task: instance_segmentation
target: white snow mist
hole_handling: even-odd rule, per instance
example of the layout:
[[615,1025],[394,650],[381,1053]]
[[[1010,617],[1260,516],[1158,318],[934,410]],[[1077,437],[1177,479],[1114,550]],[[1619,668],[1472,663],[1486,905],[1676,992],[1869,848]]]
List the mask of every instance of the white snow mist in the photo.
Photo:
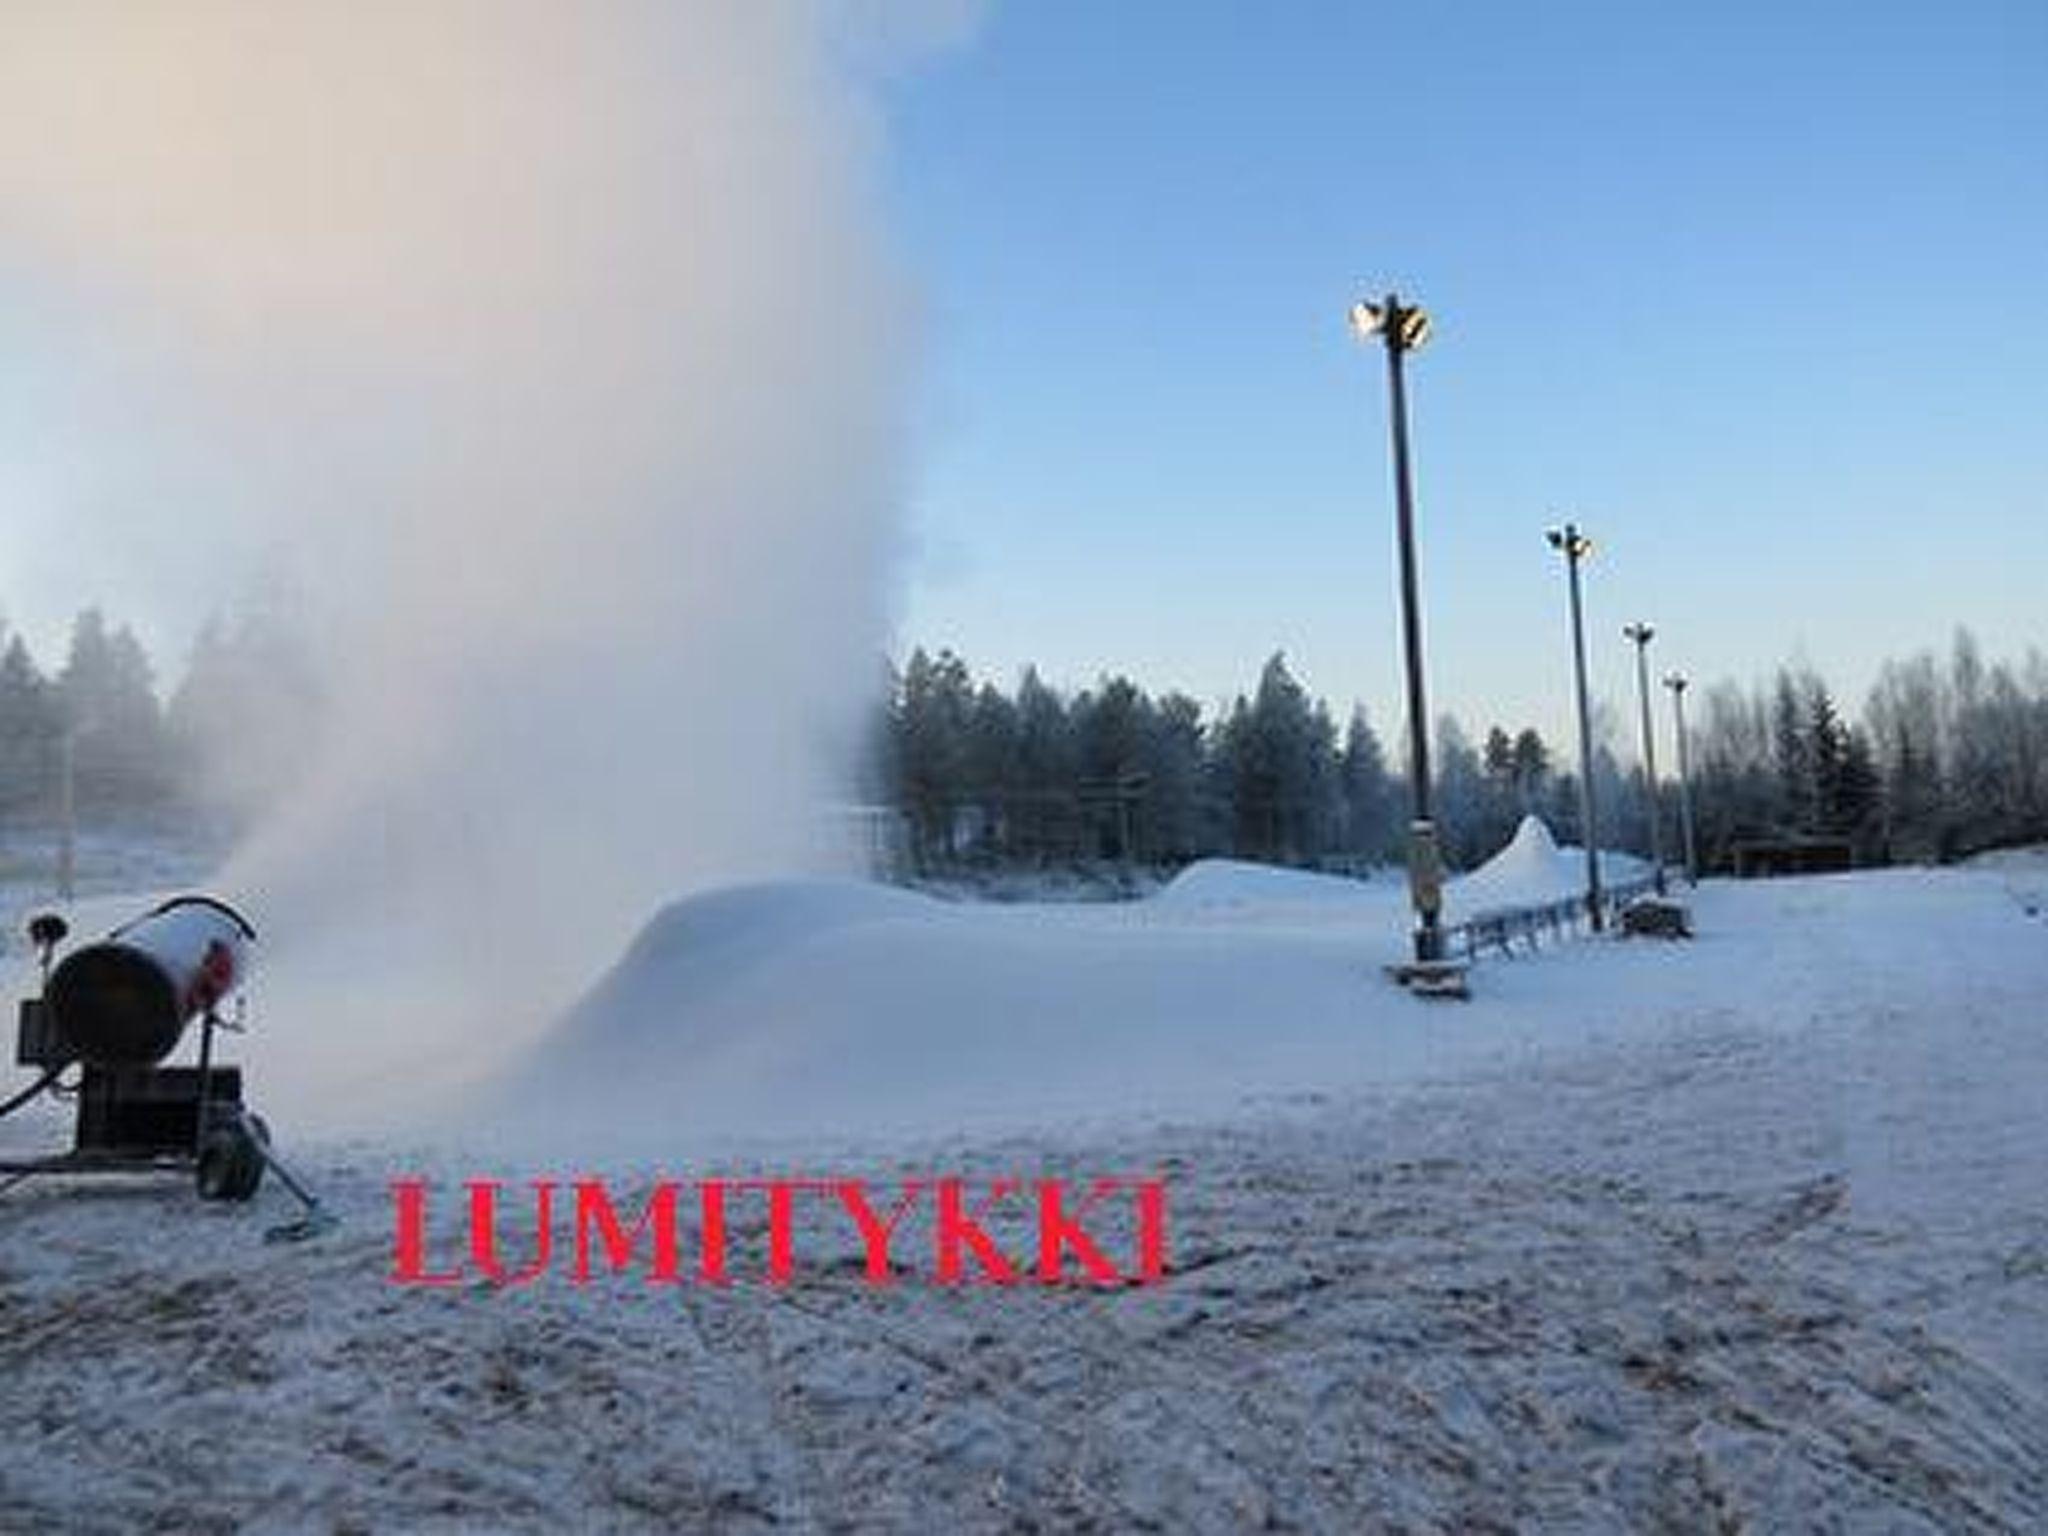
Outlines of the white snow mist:
[[660,900],[705,882],[802,866],[877,679],[894,521],[907,313],[873,214],[877,124],[816,6],[784,0],[298,0],[197,0],[177,5],[22,0],[0,21],[0,281],[35,300],[25,324],[70,370],[36,409],[50,545],[76,561],[126,560],[160,585],[221,592],[256,566],[282,571],[307,600],[330,690],[308,778],[235,861],[224,881],[266,931],[251,1055],[263,1097],[350,1115],[340,1096],[485,1073],[598,972]]

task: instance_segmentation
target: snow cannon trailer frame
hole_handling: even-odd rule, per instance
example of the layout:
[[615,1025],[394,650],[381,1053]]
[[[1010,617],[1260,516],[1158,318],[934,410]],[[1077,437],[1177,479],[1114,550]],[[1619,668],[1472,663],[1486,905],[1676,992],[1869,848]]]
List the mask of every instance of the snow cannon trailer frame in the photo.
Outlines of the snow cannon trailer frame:
[[[320,1202],[276,1157],[265,1121],[245,1107],[241,1068],[216,1060],[216,1034],[242,1028],[223,1019],[220,1008],[239,988],[256,931],[232,906],[208,895],[177,896],[105,937],[55,958],[70,929],[63,918],[48,912],[31,919],[27,933],[39,956],[42,995],[20,1000],[15,1062],[39,1074],[27,1088],[0,1102],[1,1119],[45,1094],[77,1102],[72,1149],[28,1158],[0,1158],[0,1193],[35,1175],[183,1173],[192,1176],[200,1200],[243,1204],[253,1199],[269,1170],[304,1207],[301,1218],[266,1232],[273,1241],[309,1237],[333,1224]],[[198,1020],[197,1062],[188,1066],[164,1066],[193,1020]]]

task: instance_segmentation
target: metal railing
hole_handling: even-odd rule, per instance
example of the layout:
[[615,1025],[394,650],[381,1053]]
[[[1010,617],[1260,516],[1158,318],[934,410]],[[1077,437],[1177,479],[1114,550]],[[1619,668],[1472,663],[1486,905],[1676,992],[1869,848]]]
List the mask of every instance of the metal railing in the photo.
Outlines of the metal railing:
[[[1589,926],[1589,907],[1583,893],[1549,902],[1481,911],[1445,929],[1446,948],[1472,962],[1489,950],[1512,958],[1517,942],[1525,943],[1530,953],[1538,951],[1546,938],[1558,941],[1575,936]],[[1655,879],[1648,875],[1603,888],[1601,901],[1603,919],[1611,928],[1625,905],[1655,890]]]

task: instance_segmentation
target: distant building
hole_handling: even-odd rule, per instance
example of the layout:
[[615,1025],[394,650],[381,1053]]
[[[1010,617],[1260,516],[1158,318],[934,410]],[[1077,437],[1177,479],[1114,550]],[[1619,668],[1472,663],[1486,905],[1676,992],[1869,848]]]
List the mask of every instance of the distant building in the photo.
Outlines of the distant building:
[[1845,872],[1854,868],[1853,844],[1843,839],[1812,837],[1743,840],[1733,845],[1734,873],[1741,878],[1749,878]]

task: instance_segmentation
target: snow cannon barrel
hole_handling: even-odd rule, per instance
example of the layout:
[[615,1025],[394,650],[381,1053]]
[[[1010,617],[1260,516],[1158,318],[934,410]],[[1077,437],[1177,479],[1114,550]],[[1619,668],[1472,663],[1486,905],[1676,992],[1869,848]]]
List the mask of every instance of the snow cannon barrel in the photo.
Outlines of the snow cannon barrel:
[[51,974],[44,995],[58,1042],[67,1056],[90,1065],[151,1065],[174,1050],[187,1024],[216,1007],[245,977],[255,930],[227,903],[203,895],[177,897],[96,942],[69,952]]

